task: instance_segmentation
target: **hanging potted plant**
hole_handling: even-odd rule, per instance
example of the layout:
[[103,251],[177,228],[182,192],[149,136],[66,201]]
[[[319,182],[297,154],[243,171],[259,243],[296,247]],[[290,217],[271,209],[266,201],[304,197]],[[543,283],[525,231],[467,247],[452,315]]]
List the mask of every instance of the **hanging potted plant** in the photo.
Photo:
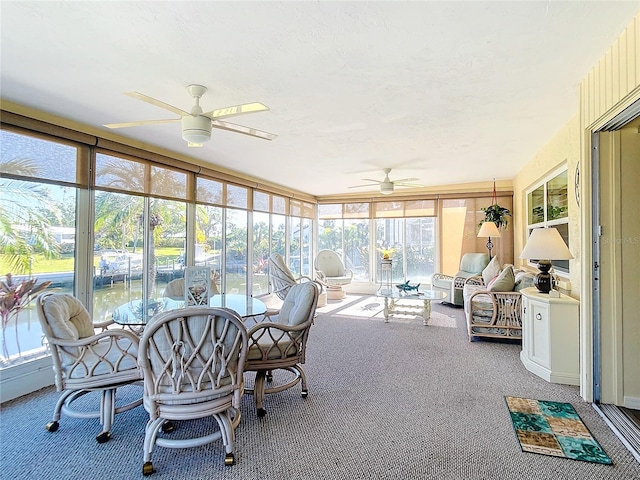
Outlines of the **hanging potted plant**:
[[485,213],[485,217],[483,221],[479,223],[479,227],[483,222],[494,222],[499,229],[508,227],[508,217],[511,216],[510,210],[495,203],[488,207],[480,208]]
[[481,208],[485,215],[484,220],[478,224],[478,228],[485,222],[494,222],[499,229],[506,228],[508,227],[508,217],[512,215],[508,208],[498,205],[495,184],[495,179],[494,181],[492,203],[490,206]]

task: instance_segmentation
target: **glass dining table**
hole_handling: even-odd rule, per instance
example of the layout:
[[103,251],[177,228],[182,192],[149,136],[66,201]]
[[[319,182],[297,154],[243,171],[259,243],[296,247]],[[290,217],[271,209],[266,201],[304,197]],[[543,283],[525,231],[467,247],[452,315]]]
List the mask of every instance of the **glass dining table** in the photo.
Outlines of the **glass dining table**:
[[[160,298],[148,300],[146,306],[144,306],[142,299],[135,299],[119,306],[113,311],[112,315],[113,321],[121,325],[136,326],[144,326],[156,315],[162,312],[184,307],[186,301],[165,297]],[[209,301],[209,306],[214,307],[224,307],[236,311],[240,317],[245,318],[266,314],[267,310],[266,304],[258,299],[247,295],[239,294],[214,294]]]

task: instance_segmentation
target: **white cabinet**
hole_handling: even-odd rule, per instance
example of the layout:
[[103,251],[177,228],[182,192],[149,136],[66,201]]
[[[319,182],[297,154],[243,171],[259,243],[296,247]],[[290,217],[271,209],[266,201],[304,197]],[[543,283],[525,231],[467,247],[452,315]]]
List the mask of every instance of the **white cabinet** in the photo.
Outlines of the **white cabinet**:
[[536,288],[527,288],[522,290],[522,343],[523,347],[520,357],[525,367],[531,372],[550,382],[575,385],[580,385],[579,350],[579,302],[571,297],[561,294],[559,298],[549,297],[549,294],[540,293]]

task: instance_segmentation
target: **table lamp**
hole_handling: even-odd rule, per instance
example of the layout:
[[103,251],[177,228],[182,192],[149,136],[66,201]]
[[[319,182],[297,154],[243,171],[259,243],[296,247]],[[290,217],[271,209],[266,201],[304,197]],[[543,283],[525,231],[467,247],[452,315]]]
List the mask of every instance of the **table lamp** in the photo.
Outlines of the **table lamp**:
[[549,271],[552,265],[551,260],[568,260],[574,258],[568,248],[560,234],[556,228],[537,228],[532,231],[522,252],[519,257],[522,259],[533,259],[537,261],[540,272],[536,276],[534,280],[534,284],[541,293],[549,293],[552,289],[552,277]]
[[501,235],[495,223],[490,221],[483,222],[479,231],[477,237],[488,237],[488,242],[487,240],[486,246],[489,252],[490,261],[492,256],[491,253],[493,246],[491,239],[491,237],[500,237]]

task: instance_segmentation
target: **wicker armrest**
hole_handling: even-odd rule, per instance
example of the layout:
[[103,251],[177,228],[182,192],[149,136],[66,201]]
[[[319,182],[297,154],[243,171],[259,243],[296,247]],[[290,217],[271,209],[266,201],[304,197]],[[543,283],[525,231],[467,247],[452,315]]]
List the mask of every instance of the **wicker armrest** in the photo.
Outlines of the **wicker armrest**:
[[483,277],[478,275],[479,276],[473,276],[469,277],[465,280],[465,284],[476,285],[484,286],[484,282]]
[[120,328],[121,329],[108,329],[89,337],[73,340],[53,338],[49,339],[50,346],[62,347],[63,364],[58,366],[61,372],[64,368],[67,381],[71,381],[75,378],[82,378],[85,385],[89,385],[95,376],[96,385],[103,381],[99,377],[105,374],[110,374],[114,382],[130,380],[136,378],[141,378],[137,363],[137,353],[140,340],[138,336],[128,330]]
[[[251,327],[248,331],[248,363],[261,362],[267,362],[275,360],[281,360],[290,357],[299,356],[303,349],[303,343],[310,327],[310,321],[293,326],[266,321]],[[255,357],[259,354],[259,358]]]
[[[469,296],[469,309],[467,313],[467,318],[470,338],[474,336],[509,337],[519,337],[522,328],[521,297],[521,292],[500,292],[478,291]],[[478,314],[483,311],[488,309],[480,307],[483,302],[486,306],[489,301],[492,305],[491,312],[491,317],[479,315]],[[485,333],[480,332],[473,327],[478,327],[485,330]],[[490,332],[491,329],[499,329],[496,331]],[[478,297],[478,301],[474,302],[475,297]]]
[[432,276],[432,281],[434,280],[438,280],[453,281],[454,277],[452,276],[440,273],[434,273]]

